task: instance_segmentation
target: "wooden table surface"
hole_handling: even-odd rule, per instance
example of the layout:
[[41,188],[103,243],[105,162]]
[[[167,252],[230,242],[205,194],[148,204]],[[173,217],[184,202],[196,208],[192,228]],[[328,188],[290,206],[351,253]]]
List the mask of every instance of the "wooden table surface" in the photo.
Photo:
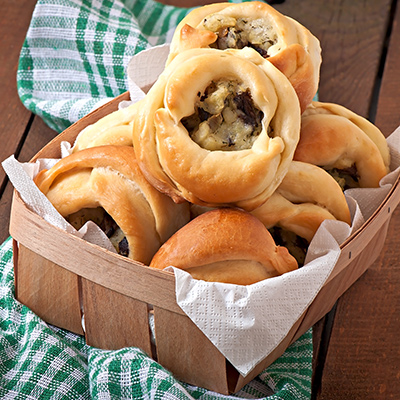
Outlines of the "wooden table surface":
[[[313,398],[318,400],[329,399],[400,399],[400,249],[398,235],[400,228],[400,208],[393,213],[384,249],[378,259],[368,270],[337,302],[333,310],[314,326],[314,353]],[[281,12],[296,19],[308,28],[320,39],[323,59],[320,82],[319,97],[321,101],[339,103],[374,122],[387,136],[400,124],[400,8],[395,0],[286,0],[274,6]],[[0,0],[0,133],[1,137],[0,162],[13,153],[21,161],[27,161],[56,134],[21,104],[16,90],[16,74],[19,52],[25,36],[36,0]],[[12,189],[2,169],[0,169],[0,242],[8,237],[8,226]],[[204,3],[198,0],[179,2],[185,5]],[[162,1],[176,4],[180,0]]]

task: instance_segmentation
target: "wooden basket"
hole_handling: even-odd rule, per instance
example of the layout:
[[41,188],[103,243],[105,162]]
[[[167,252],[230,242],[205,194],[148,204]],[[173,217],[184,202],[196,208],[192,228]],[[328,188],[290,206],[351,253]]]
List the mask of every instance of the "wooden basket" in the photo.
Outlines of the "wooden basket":
[[[392,213],[400,200],[399,180],[398,179],[389,194],[367,222],[341,246],[341,255],[331,275],[313,302],[274,351],[267,357],[246,377],[241,376],[236,370],[183,312],[177,304],[175,296],[175,282],[173,273],[148,268],[144,265],[108,251],[67,233],[45,221],[25,206],[18,193],[14,192],[10,225],[10,232],[14,240],[14,261],[16,297],[44,320],[51,324],[85,336],[89,345],[105,349],[116,349],[128,346],[139,347],[175,375],[180,380],[224,394],[235,393],[281,355],[289,345],[304,333],[330,310],[341,295],[360,277],[379,255],[385,240],[388,226]],[[82,119],[60,134],[37,154],[32,161],[41,158],[60,158],[60,141],[73,142],[78,133],[88,125],[117,109],[119,101],[129,100],[129,94],[125,93]],[[154,313],[155,339],[153,344],[149,320],[149,310]],[[82,328],[82,306],[84,310],[85,333]]]

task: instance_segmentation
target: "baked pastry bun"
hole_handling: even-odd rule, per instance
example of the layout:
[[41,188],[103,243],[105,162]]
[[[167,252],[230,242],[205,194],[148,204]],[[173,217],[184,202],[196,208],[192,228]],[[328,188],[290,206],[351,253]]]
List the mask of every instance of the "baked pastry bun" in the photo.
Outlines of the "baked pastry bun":
[[86,148],[95,147],[103,145],[132,146],[132,122],[134,118],[137,104],[135,103],[125,108],[122,108],[107,115],[101,118],[95,123],[88,126],[79,133],[72,148],[72,153],[82,150]]
[[297,21],[283,15],[266,3],[255,1],[237,4],[221,3],[208,5],[192,10],[178,25],[172,39],[168,63],[178,54],[188,49],[196,47],[205,48],[210,47],[224,50],[230,48],[241,49],[245,47],[251,47],[257,50],[261,57],[265,58],[272,63],[287,76],[298,94],[302,112],[310,103],[317,92],[321,60],[321,49],[318,39]]
[[340,187],[334,178],[323,169],[314,165],[302,162],[293,161],[288,172],[280,185],[270,199],[266,201],[263,205],[252,211],[252,214],[262,221],[267,228],[277,225],[294,232],[305,239],[310,242],[323,219],[336,219],[351,224],[351,217],[347,202],[343,193]]
[[285,246],[296,259],[300,266],[303,265],[308,246],[322,222],[327,219],[338,220],[351,224],[351,217],[347,202],[341,188],[334,178],[323,169],[311,164],[293,161],[283,181],[271,198],[251,213],[261,221],[271,233],[276,243]]
[[377,127],[362,117],[340,105],[328,103],[313,102],[302,115],[300,140],[295,153],[294,160],[315,164],[329,171],[338,181],[343,189],[358,187],[365,188],[379,187],[379,182],[389,171],[390,156],[389,149],[384,136]]
[[174,234],[157,252],[150,263],[150,267],[161,269],[172,266],[186,270],[196,279],[208,281],[231,283],[241,285],[247,285],[297,269],[297,262],[284,247],[276,246],[272,237],[262,223],[249,213],[236,209],[217,209],[202,214],[190,222]]
[[43,192],[58,211],[78,229],[88,220],[92,220],[103,228],[118,252],[140,262],[148,264],[159,247],[177,230],[189,221],[189,208],[187,204],[176,204],[167,196],[160,193],[148,183],[138,167],[132,147],[124,146],[101,146],[82,150],[62,159],[50,169],[41,171],[35,178],[35,182],[39,188]]
[[[351,224],[351,217],[347,202],[340,186],[330,174],[321,168],[311,164],[293,161],[285,177],[280,185],[270,198],[263,204],[250,213],[260,220],[269,231],[277,244],[287,248],[292,256],[296,258],[299,266],[303,266],[308,246],[322,222],[327,219],[338,220]],[[191,218],[194,218],[212,209],[204,206],[191,205]]]
[[157,189],[169,195],[177,202],[184,200],[203,205],[232,205],[247,209],[253,209],[270,197],[285,175],[292,159],[299,136],[300,112],[297,96],[286,77],[270,63],[259,57],[255,50],[248,48],[239,54],[237,50],[193,49],[180,54],[173,60],[160,76],[141,103],[133,123],[133,144],[140,167],[147,178]]

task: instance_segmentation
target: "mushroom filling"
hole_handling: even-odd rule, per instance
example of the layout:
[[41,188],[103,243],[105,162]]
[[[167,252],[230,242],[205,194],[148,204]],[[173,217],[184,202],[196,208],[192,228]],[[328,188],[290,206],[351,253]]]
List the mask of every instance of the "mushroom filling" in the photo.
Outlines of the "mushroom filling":
[[270,227],[269,231],[274,239],[276,244],[283,247],[286,247],[291,255],[297,260],[299,268],[304,266],[305,259],[307,251],[309,244],[306,239],[303,238],[290,231],[277,226],[275,226],[271,228]]
[[129,253],[129,244],[123,232],[110,215],[101,207],[95,208],[86,208],[69,215],[66,219],[75,229],[79,230],[86,222],[91,221],[100,227],[100,228],[107,236],[116,250],[120,255],[128,257]]
[[263,112],[255,106],[249,90],[243,84],[233,81],[221,80],[216,82],[212,82],[206,89],[204,93],[198,93],[194,114],[184,118],[181,121],[193,141],[203,148],[211,151],[216,150],[232,151],[250,149],[262,130],[262,126]]
[[217,48],[223,50],[230,48],[235,49],[241,49],[245,47],[250,47],[256,50],[264,58],[268,58],[268,49],[273,45],[277,43],[278,38],[272,27],[267,20],[262,18],[251,20],[247,18],[238,18],[238,19],[220,14],[214,14],[203,20],[202,24],[204,28],[217,34],[219,38],[209,47]]
[[357,169],[355,163],[350,167],[342,169],[334,168],[329,169],[325,168],[325,169],[339,184],[343,191],[348,189],[360,187],[359,182],[359,177]]

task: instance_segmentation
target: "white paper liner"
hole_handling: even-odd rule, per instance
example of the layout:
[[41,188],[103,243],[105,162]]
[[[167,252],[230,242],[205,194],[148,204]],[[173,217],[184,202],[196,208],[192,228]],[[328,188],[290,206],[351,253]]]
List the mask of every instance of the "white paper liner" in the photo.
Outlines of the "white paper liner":
[[[392,187],[400,171],[400,127],[387,140],[391,154],[391,173],[382,179],[380,189],[353,189],[345,192],[352,216],[352,227],[343,222],[328,220],[323,222],[309,246],[305,266],[298,270],[248,286],[206,282],[193,279],[187,272],[172,267],[176,277],[176,291],[177,303],[188,316],[240,373],[245,376],[277,347],[314,299],[330,275],[340,254],[340,244],[351,234],[359,228],[381,203]],[[49,201],[38,189],[32,179],[39,170],[49,167],[58,160],[39,160],[36,164],[20,163],[12,156],[2,163],[3,167],[14,186],[28,206],[47,221],[71,233],[115,252],[115,250],[104,233],[93,223],[88,223],[78,232],[61,217]],[[128,68],[129,84],[133,102],[143,98],[144,92],[136,82],[143,82],[147,85],[151,85],[163,69],[169,46],[165,45],[151,49],[133,57]],[[71,153],[71,144],[63,142],[61,151],[63,157]],[[148,62],[159,67],[150,68]]]
[[108,238],[95,223],[89,221],[78,231],[62,217],[43,193],[39,191],[33,179],[40,170],[50,168],[59,160],[55,159],[40,159],[33,163],[19,163],[13,155],[2,162],[2,165],[5,171],[14,187],[19,193],[22,199],[26,205],[49,223],[83,239],[105,248],[110,251],[116,253],[115,249]]

